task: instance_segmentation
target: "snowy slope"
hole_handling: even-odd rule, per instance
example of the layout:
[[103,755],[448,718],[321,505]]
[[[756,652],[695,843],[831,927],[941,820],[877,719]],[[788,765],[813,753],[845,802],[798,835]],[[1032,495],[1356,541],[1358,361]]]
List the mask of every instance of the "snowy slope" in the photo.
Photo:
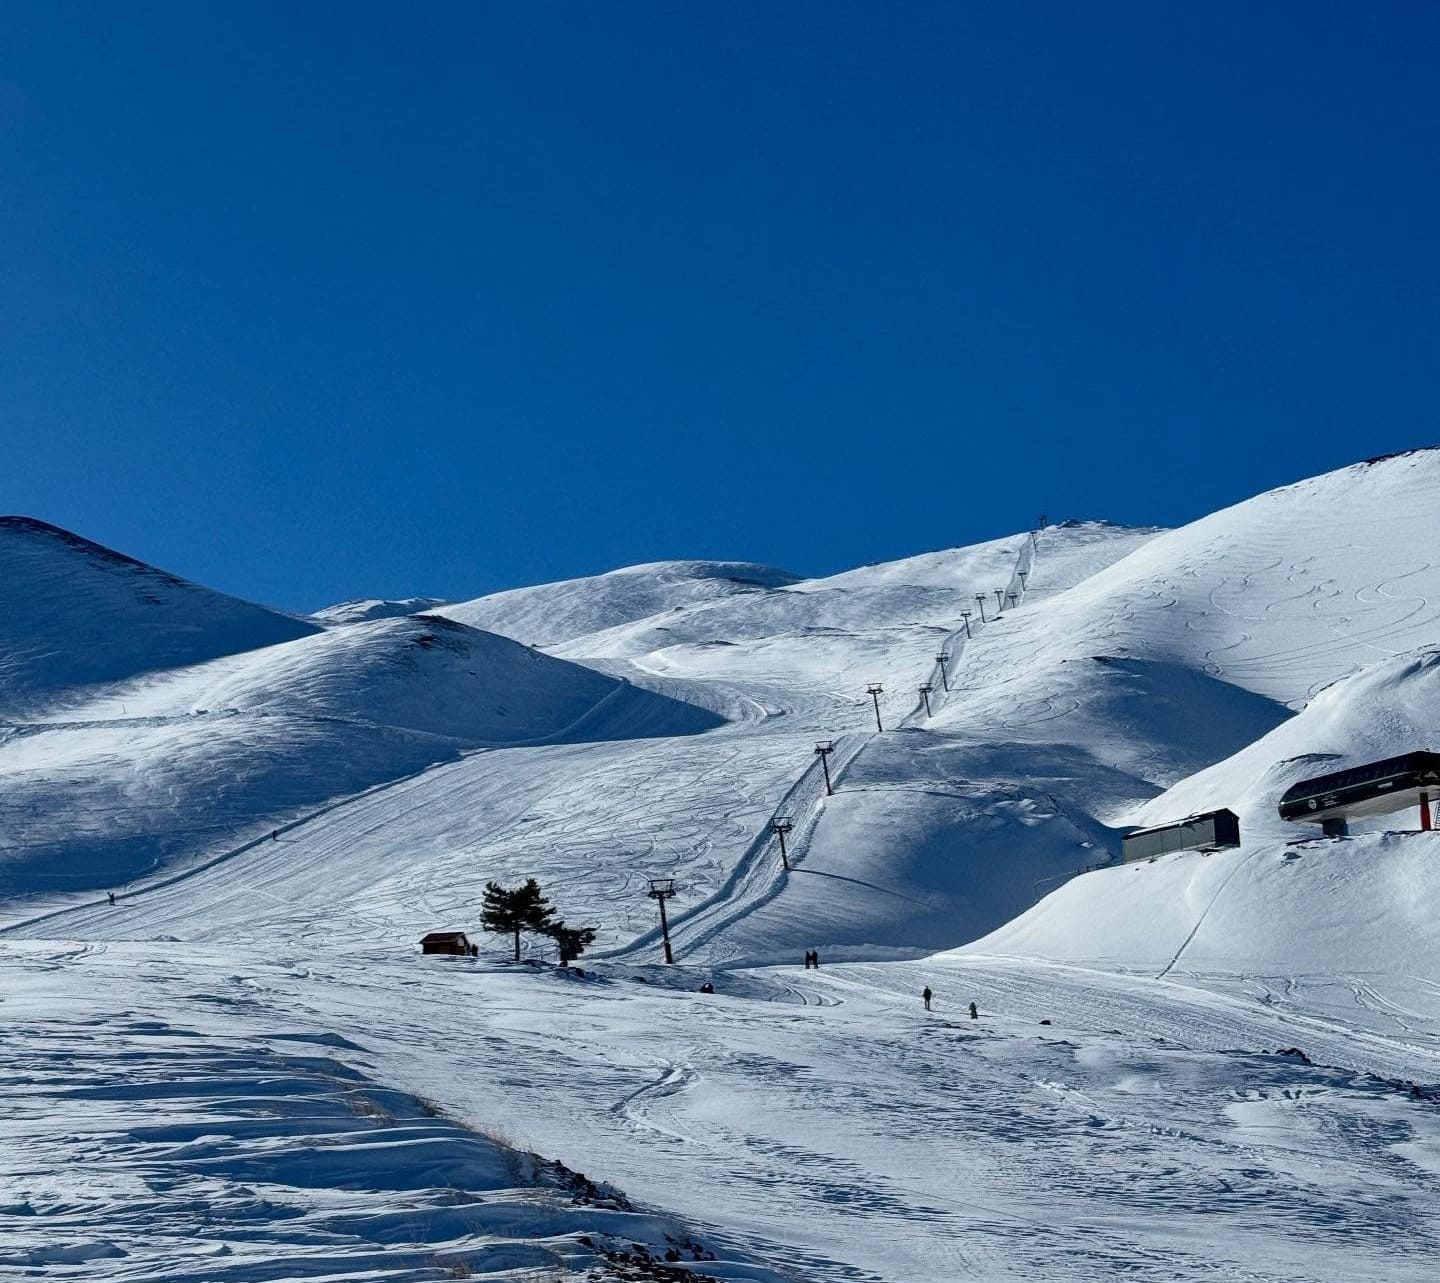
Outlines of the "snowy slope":
[[[697,684],[742,693],[772,715],[787,715],[792,724],[826,734],[864,719],[867,685],[876,681],[887,687],[881,710],[893,725],[917,704],[917,687],[935,675],[934,656],[963,636],[963,611],[975,611],[974,593],[1009,586],[1019,590],[1016,568],[1026,565],[1031,554],[1026,536],[1014,536],[758,592],[732,596],[578,637],[556,647],[555,653],[608,667],[665,690]],[[1108,559],[1149,535],[1111,527]],[[1092,565],[1097,545],[1086,539]]]
[[0,517],[0,720],[31,716],[55,699],[70,698],[78,688],[263,647],[314,633],[317,625],[232,598],[188,582],[45,523],[24,517]]
[[[920,736],[884,735],[850,768],[842,795],[808,809],[797,837],[796,871],[755,895],[756,909],[719,934],[698,932],[706,956],[751,960],[792,956],[801,939],[877,958],[886,948],[925,947],[994,928],[1077,869],[1118,853],[1118,834],[1102,826],[1135,822],[1139,803],[1284,725],[1309,693],[1367,663],[1435,635],[1431,595],[1440,596],[1440,571],[1423,557],[1440,503],[1440,452],[1428,451],[1359,465],[1264,495],[1177,531],[1136,540],[1123,556],[1067,582],[1050,577],[1086,546],[1047,529],[1027,570],[1024,598],[965,645],[948,694],[932,698],[934,716],[906,719]],[[1124,900],[1107,915],[1056,910],[1064,921],[1107,922],[1134,907]],[[1381,716],[1361,694],[1362,716]],[[1083,883],[1114,882],[1093,873]]]
[[726,596],[794,583],[797,577],[772,567],[742,562],[670,561],[636,565],[601,575],[506,591],[446,607],[443,613],[470,626],[507,635],[531,645],[549,645],[659,613]]
[[[357,939],[473,922],[485,880],[540,876],[566,912],[602,928],[602,947],[613,949],[654,929],[654,906],[644,895],[646,878],[679,874],[685,890],[672,909],[684,956],[790,956],[805,943],[868,945],[866,956],[953,944],[986,931],[1038,898],[1037,880],[1063,874],[1105,855],[1087,812],[1048,795],[1079,780],[1116,810],[1155,792],[1147,783],[1077,760],[1058,761],[1027,786],[1016,784],[1017,760],[914,730],[875,743],[863,684],[872,661],[917,682],[931,675],[938,634],[955,662],[963,664],[966,644],[959,612],[986,583],[1008,583],[1030,556],[1028,539],[1020,537],[864,571],[879,581],[874,592],[855,582],[805,593],[803,605],[823,618],[865,609],[865,634],[835,632],[834,648],[816,647],[805,634],[779,635],[774,652],[785,660],[748,682],[728,669],[672,679],[630,661],[602,661],[659,691],[727,710],[733,723],[700,736],[498,749],[449,761],[287,828],[279,843],[258,842],[191,878],[128,897],[118,917],[99,904],[66,917],[66,929],[108,935],[234,938],[338,932]],[[766,824],[777,808],[815,804],[821,790],[814,740],[824,732],[842,736],[837,777],[853,769],[863,800],[836,796],[833,814],[804,855],[807,877],[784,880]],[[1122,555],[1152,534],[1086,526],[1042,534],[1036,575],[1055,588]],[[1006,879],[975,878],[976,863],[1006,848],[1006,834],[1027,834],[1026,855]],[[884,884],[869,861],[906,862],[908,897],[850,895],[861,883]],[[265,781],[288,820],[301,818],[286,783],[294,769],[285,756]],[[326,654],[397,625],[351,625],[310,646]],[[968,840],[959,857],[939,839],[980,817],[974,830],[994,833],[988,849]],[[227,705],[195,690],[162,686],[172,710]],[[912,713],[917,697],[900,686],[881,703],[887,720]],[[691,611],[707,616],[696,630],[713,629],[712,603],[671,613],[681,628]],[[788,916],[793,902],[824,935],[814,940]],[[307,724],[292,732],[309,745],[315,726],[338,736],[340,724]],[[344,733],[359,736],[369,754],[376,740],[355,722]],[[742,610],[730,626],[754,629],[757,622]],[[1049,816],[1066,836],[1046,844]],[[898,591],[907,575],[921,579],[908,597]],[[59,928],[48,920],[26,930],[42,936]],[[757,604],[789,592],[777,590],[752,596]],[[224,685],[245,687],[224,667]],[[803,889],[824,903],[794,900]]]
[[[1438,455],[1422,453],[1318,477],[1166,534],[1077,524],[812,581],[730,586],[632,575],[628,612],[609,576],[567,585],[547,603],[569,621],[548,655],[422,616],[366,623],[66,696],[44,721],[0,731],[0,844],[12,875],[0,939],[0,1063],[22,1098],[2,1126],[19,1231],[0,1225],[0,1269],[180,1279],[460,1277],[622,1279],[647,1275],[595,1252],[604,1235],[675,1249],[692,1234],[721,1248],[706,1277],[815,1283],[1244,1278],[1266,1283],[1429,1280],[1440,1245],[1440,932],[1434,926],[1440,837],[1370,823],[1349,841],[1295,840],[1268,812],[1296,774],[1420,746],[1440,722],[1440,652],[1428,612]],[[569,919],[602,927],[585,975],[414,954],[421,931],[475,927],[482,884],[534,875]],[[1118,849],[1118,827],[1222,802],[1242,812],[1244,849],[1071,875]],[[519,1179],[526,1148],[615,1184],[635,1205],[558,1204],[565,1178]],[[646,879],[672,874],[676,967],[662,967]],[[151,868],[111,908],[98,894],[36,894]],[[793,816],[787,871],[766,822]],[[836,739],[829,797],[812,746]],[[984,626],[963,628],[976,592],[991,593]],[[863,684],[884,682],[879,733]],[[34,1050],[71,1057],[63,1080]],[[821,972],[799,970],[803,948],[821,949]],[[1019,599],[993,619],[994,588]]]
[[715,1237],[629,1200],[624,1192],[513,1144],[435,1103],[376,1078],[377,1063],[362,1042],[334,1031],[334,1015],[311,1018],[272,998],[274,983],[304,979],[295,965],[191,951],[178,962],[173,948],[82,950],[44,947],[5,951],[5,1019],[0,1025],[0,1075],[8,1085],[0,1135],[0,1277],[13,1278],[145,1279],[170,1283],[250,1283],[257,1280],[368,1280],[403,1283],[469,1278],[518,1283],[522,1280],[656,1278],[668,1255],[706,1272],[688,1277],[786,1283],[785,1277]]
[[1134,813],[1137,824],[1161,823],[1225,805],[1241,816],[1242,848],[1210,855],[1181,853],[1119,869],[1095,871],[1069,883],[1020,918],[971,946],[969,952],[1029,955],[1122,966],[1268,974],[1319,971],[1425,975],[1440,972],[1440,918],[1433,912],[1440,893],[1440,832],[1417,833],[1418,816],[1405,812],[1357,821],[1348,840],[1322,839],[1316,827],[1281,821],[1276,810],[1280,796],[1297,779],[1440,744],[1440,649],[1428,648],[1374,665],[1323,690],[1304,711],[1238,753],[1176,785]]
[[[1076,871],[1118,851],[1118,826],[1163,789],[1267,734],[1290,717],[1288,688],[1241,683],[1216,657],[1219,648],[1289,645],[1304,658],[1305,689],[1420,628],[1415,603],[1371,591],[1377,555],[1355,547],[1368,503],[1385,509],[1377,530],[1385,548],[1422,547],[1435,491],[1434,453],[1350,469],[1272,493],[1169,534],[1078,523],[809,581],[737,584],[714,569],[670,563],[547,587],[513,601],[525,619],[564,618],[567,630],[631,615],[550,648],[585,665],[583,682],[630,678],[601,713],[626,711],[621,723],[566,732],[545,682],[482,706],[437,688],[388,687],[396,656],[368,648],[392,628],[427,628],[417,619],[350,625],[270,659],[224,661],[111,692],[7,750],[27,815],[50,814],[56,792],[95,797],[92,823],[71,809],[42,844],[52,865],[74,841],[96,877],[94,829],[176,795],[200,840],[175,835],[166,861],[188,848],[208,859],[238,837],[293,823],[278,848],[252,847],[118,920],[85,909],[85,930],[193,936],[186,899],[206,897],[210,935],[290,930],[323,902],[341,930],[359,935],[472,919],[484,880],[535,875],[565,895],[567,912],[602,927],[604,949],[655,948],[647,877],[678,875],[683,892],[671,908],[683,957],[721,960],[790,957],[809,944],[870,957],[957,945],[996,929]],[[835,798],[824,799],[813,745],[834,736],[845,743]],[[784,870],[768,821],[779,813],[795,820],[793,870]],[[327,770],[325,791],[304,782],[317,744],[343,743]],[[1336,647],[1335,601],[1347,601],[1365,643]],[[119,739],[85,724],[138,713],[150,724]],[[239,835],[230,803],[237,790],[271,805],[248,810]],[[469,659],[429,656],[465,687]],[[1216,608],[1231,584],[1254,619]],[[701,595],[654,615],[637,613],[673,593]],[[864,685],[883,682],[879,736]],[[639,706],[637,687],[684,702]],[[994,589],[1019,598],[994,619]],[[168,760],[202,766],[175,783]],[[1307,573],[1326,587],[1293,600]],[[149,866],[133,853],[120,865],[128,877]],[[343,806],[341,792],[390,786]],[[1330,559],[1308,573],[1301,562],[1319,549]],[[247,879],[268,889],[263,901],[244,895]],[[413,661],[421,652],[413,637],[399,651]],[[159,819],[134,835],[143,850]],[[933,658],[946,654],[948,693]],[[928,716],[916,689],[933,686]],[[975,594],[989,594],[982,625]]]
[[370,621],[429,612],[449,604],[446,600],[432,597],[413,597],[399,600],[363,599],[343,602],[312,613],[312,618],[325,624],[344,624]]
[[437,616],[414,615],[349,626],[287,644],[118,684],[51,719],[49,726],[100,721],[115,718],[175,718],[198,714],[296,714],[316,718],[367,722],[445,736],[475,745],[547,740],[565,733],[605,702],[627,703],[639,726],[646,710],[657,710],[654,733],[685,733],[718,725],[719,719],[627,685],[603,674]]
[[[272,647],[106,687],[45,721],[0,732],[0,776],[6,797],[4,839],[0,846],[0,885],[12,892],[117,885],[184,859],[211,859],[355,793],[398,781],[474,750],[502,744],[580,742],[692,734],[721,724],[713,714],[442,618],[421,615],[350,626]],[[378,851],[346,853],[367,867]],[[241,888],[239,904],[257,908]]]
[[[1012,728],[1046,737],[1066,733],[1062,724],[1084,699],[1069,692],[1057,700],[1054,690],[1065,683],[1060,665],[1102,656],[1135,661],[1161,671],[1201,673],[1294,710],[1339,676],[1434,640],[1440,624],[1440,562],[1427,553],[1440,522],[1440,450],[1425,450],[1343,469],[1258,496],[1149,541],[1124,558],[1038,609],[1017,613],[1002,639],[993,635],[973,654],[964,682],[976,699],[963,701],[985,719],[1003,715]],[[1172,742],[1183,738],[1177,726],[1164,730]]]
[[[701,1279],[766,1279],[774,1283],[912,1283],[1244,1279],[1260,1283],[1421,1283],[1432,1278],[1440,1240],[1435,1214],[1440,1157],[1440,1049],[1433,1010],[1398,1027],[1379,1003],[1328,1013],[1189,987],[1057,968],[926,962],[715,974],[716,995],[696,994],[703,970],[598,966],[586,978],[380,949],[69,944],[0,943],[6,981],[0,1059],[17,1104],[0,1122],[0,1169],[13,1210],[0,1230],[0,1265],[42,1277],[143,1277],[190,1283],[302,1278],[419,1283],[465,1276],[552,1283],[677,1283],[687,1276],[606,1266],[596,1245],[702,1243],[719,1261],[678,1254]],[[612,1188],[594,1190],[519,1151],[532,1149]],[[924,984],[937,992],[933,1014],[918,1001]],[[1315,1062],[1276,1052],[1299,1043]]]

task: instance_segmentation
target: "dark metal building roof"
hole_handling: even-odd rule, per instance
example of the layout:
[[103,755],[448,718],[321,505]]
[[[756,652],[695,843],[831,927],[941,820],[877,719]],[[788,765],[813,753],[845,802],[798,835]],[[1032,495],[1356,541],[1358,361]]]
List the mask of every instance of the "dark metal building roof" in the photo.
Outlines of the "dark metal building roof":
[[1422,793],[1429,793],[1433,800],[1440,800],[1440,753],[1416,751],[1296,782],[1281,797],[1278,809],[1282,819],[1303,822],[1319,822],[1332,818],[1384,814],[1418,804]]

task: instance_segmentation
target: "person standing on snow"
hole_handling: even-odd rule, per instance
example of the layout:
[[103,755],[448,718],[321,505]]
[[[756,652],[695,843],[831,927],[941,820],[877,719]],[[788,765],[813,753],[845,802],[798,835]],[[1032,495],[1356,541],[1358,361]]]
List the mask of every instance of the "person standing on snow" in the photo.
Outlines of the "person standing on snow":
[[111,891],[107,893],[109,905],[113,907],[116,903],[116,897],[115,892]]
[[978,1019],[978,1009],[976,1004],[973,1000],[969,1005],[969,1013],[972,1020]]
[[921,995],[923,1000],[925,1009],[927,1012],[932,1010],[932,1000],[933,996],[932,991],[927,985],[923,990]]

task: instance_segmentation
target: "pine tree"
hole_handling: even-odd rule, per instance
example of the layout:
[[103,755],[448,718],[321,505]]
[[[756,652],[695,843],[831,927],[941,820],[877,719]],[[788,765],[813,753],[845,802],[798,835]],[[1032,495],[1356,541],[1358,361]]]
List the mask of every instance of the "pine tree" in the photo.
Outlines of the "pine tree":
[[520,937],[522,931],[546,933],[554,922],[553,908],[535,879],[531,878],[518,888],[508,889],[494,882],[488,882],[485,887],[480,920],[483,930],[499,933],[514,934],[514,961],[520,961]]
[[597,935],[596,928],[570,928],[562,921],[554,921],[543,931],[557,942],[560,964],[563,966],[580,957],[586,947],[594,941]]

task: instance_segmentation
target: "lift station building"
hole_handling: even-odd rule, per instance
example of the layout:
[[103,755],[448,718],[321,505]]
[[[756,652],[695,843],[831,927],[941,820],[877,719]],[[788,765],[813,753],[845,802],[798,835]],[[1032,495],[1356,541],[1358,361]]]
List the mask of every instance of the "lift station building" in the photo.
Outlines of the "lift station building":
[[1138,829],[1122,837],[1123,861],[1132,862],[1178,851],[1193,850],[1208,852],[1240,846],[1239,821],[1235,813],[1226,808],[1193,816],[1169,824]]
[[1344,836],[1350,819],[1389,813],[1417,806],[1421,830],[1432,829],[1431,803],[1440,799],[1440,753],[1417,751],[1300,781],[1287,790],[1279,801],[1279,816],[1286,821],[1320,824],[1325,835]]

